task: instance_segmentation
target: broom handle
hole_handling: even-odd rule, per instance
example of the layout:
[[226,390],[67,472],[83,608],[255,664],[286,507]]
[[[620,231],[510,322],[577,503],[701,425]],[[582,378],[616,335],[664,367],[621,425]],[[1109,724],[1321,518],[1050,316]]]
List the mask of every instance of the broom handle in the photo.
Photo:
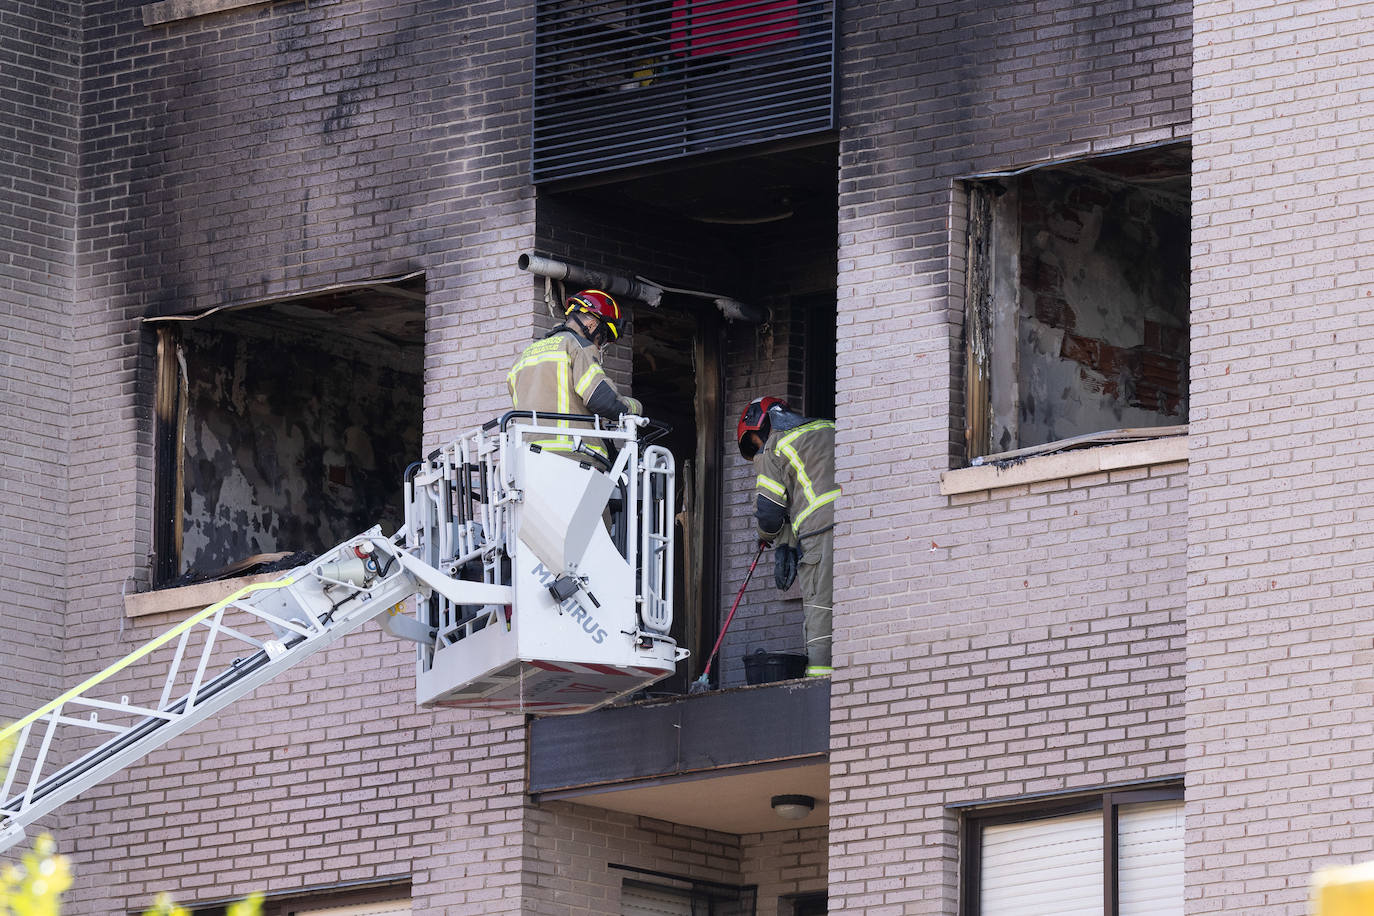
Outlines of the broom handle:
[[761,541],[745,580],[735,600],[712,650],[700,679],[704,681],[707,677],[715,657],[746,589],[751,579],[763,551],[766,545]]

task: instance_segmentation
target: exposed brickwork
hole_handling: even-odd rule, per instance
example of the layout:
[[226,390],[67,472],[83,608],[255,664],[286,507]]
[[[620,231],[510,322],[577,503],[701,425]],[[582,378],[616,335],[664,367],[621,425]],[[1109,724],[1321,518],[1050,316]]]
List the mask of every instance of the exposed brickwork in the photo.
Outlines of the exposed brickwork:
[[1372,366],[1369,316],[1374,303],[1367,253],[1374,238],[1374,184],[1368,87],[1374,75],[1373,3],[1196,3],[1193,252],[1193,430],[1189,476],[1188,913],[1305,914],[1309,874],[1319,866],[1368,860],[1374,832],[1367,808],[1374,743],[1370,592],[1374,542],[1370,540],[1371,461],[1365,447],[1374,430],[1360,397]]
[[780,897],[802,893],[825,892],[827,878],[826,833],[825,828],[803,828],[750,835],[741,838],[743,845],[743,883],[757,885],[757,916],[791,916],[790,910],[779,908]]
[[542,804],[528,819],[536,855],[526,864],[533,877],[524,912],[546,916],[597,916],[619,912],[620,888],[627,877],[653,882],[654,877],[608,866],[613,865],[726,884],[741,884],[741,841],[739,837],[562,802]]
[[[497,2],[271,4],[145,29],[137,1],[108,0],[87,6],[80,269],[73,479],[83,498],[72,518],[74,557],[69,624],[84,637],[69,654],[71,676],[95,670],[170,623],[120,624],[119,594],[125,579],[145,569],[151,484],[150,347],[136,319],[424,270],[427,276],[426,441],[429,445],[502,409],[505,369],[532,329],[537,307],[528,279],[515,274],[514,258],[532,239],[533,199],[524,171],[528,105],[521,102],[530,25],[525,10]],[[107,913],[141,905],[157,889],[173,890],[184,900],[409,874],[415,878],[416,913],[520,912],[523,732],[519,717],[434,715],[414,709],[411,652],[369,628],[239,708],[219,728],[191,733],[73,805],[78,884],[72,895],[73,912]]]
[[937,480],[958,441],[951,389],[960,339],[962,255],[948,240],[961,237],[962,213],[953,195],[956,178],[1064,157],[1184,138],[1188,135],[1190,7],[1180,2],[953,3],[898,9],[876,4],[845,11],[839,230],[838,467],[845,496],[836,515],[836,665],[832,689],[832,768],[829,875],[831,912],[930,914],[954,912],[957,894],[956,822],[943,807],[948,802],[1183,772],[1182,674],[1186,500],[1182,468],[1171,467],[949,500],[937,496]]
[[60,520],[66,513],[71,303],[74,276],[79,38],[79,3],[17,2],[0,9],[0,62],[6,88],[0,95],[0,200],[0,367],[0,509],[0,525],[8,542],[5,610],[0,619],[0,668],[15,675],[0,693],[0,721],[9,721],[28,711],[59,686],[66,531]]

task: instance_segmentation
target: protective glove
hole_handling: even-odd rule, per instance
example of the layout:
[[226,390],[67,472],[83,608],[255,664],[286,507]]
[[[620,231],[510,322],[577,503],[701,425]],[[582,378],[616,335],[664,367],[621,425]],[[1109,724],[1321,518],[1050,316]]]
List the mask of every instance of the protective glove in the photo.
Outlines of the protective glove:
[[780,590],[788,590],[796,579],[798,565],[801,555],[800,550],[792,545],[782,544],[776,547],[774,552],[775,562],[775,585]]

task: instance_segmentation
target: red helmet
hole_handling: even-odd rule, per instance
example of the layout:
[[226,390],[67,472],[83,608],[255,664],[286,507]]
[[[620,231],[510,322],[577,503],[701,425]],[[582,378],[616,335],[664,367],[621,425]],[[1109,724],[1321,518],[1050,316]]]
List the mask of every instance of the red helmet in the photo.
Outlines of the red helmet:
[[597,290],[584,290],[568,298],[565,315],[570,315],[575,312],[591,314],[596,317],[609,333],[610,340],[618,340],[619,332],[618,323],[621,317],[620,308],[614,299],[607,293]]
[[785,410],[790,410],[789,406],[783,399],[773,396],[764,396],[751,401],[742,414],[737,426],[737,440],[741,454],[747,460],[752,460],[756,451],[746,441],[746,435],[750,432],[759,432],[763,438],[767,438],[769,425],[768,412],[774,407],[780,407]]

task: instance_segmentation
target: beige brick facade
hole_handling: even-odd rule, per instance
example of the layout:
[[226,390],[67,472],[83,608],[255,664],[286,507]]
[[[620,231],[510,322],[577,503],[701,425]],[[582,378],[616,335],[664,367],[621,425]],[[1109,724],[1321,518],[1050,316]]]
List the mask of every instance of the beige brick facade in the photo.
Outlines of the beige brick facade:
[[1368,858],[1374,831],[1366,806],[1370,743],[1368,471],[1358,444],[1371,432],[1360,403],[1359,380],[1367,370],[1372,180],[1368,168],[1368,85],[1374,62],[1367,38],[1370,3],[1256,5],[1199,3],[1194,42],[1193,334],[1195,407],[1189,472],[1188,863],[1189,912],[1305,913],[1308,876],[1315,868]]
[[[652,358],[683,359],[711,410],[686,398],[686,415],[719,438],[720,521],[699,590],[708,647],[754,556],[752,468],[735,451],[734,420],[761,393],[806,405],[818,341],[813,302],[834,297],[838,504],[835,540],[835,673],[830,682],[828,822],[735,834],[597,807],[596,797],[531,799],[529,726],[521,715],[416,708],[413,649],[369,626],[69,804],[48,821],[77,871],[66,912],[84,916],[137,912],[160,890],[206,908],[260,889],[283,906],[394,892],[421,914],[618,914],[626,880],[749,888],[758,916],[791,916],[799,898],[826,892],[830,913],[972,916],[964,907],[969,810],[1147,785],[1186,786],[1186,914],[1303,913],[1312,870],[1371,858],[1370,575],[1374,463],[1362,453],[1371,344],[1373,3],[1122,0],[840,4],[833,197],[818,211],[755,226],[698,220],[576,188],[535,188],[530,176],[534,3],[358,0],[241,4],[145,26],[140,0],[77,4],[0,0],[0,116],[0,236],[0,522],[9,545],[0,718],[12,720],[170,627],[176,615],[125,616],[124,599],[158,583],[159,426],[155,420],[155,341],[145,318],[191,315],[422,275],[423,354],[408,366],[425,452],[507,408],[505,373],[523,345],[553,325],[543,283],[515,267],[525,251],[745,298],[769,311],[760,325],[721,317],[708,301],[675,306],[701,334],[672,332],[644,356],[655,315],[637,308],[608,369],[624,389],[654,380]],[[1032,170],[1164,152],[1192,158],[1187,437],[1126,445],[1093,468],[1064,452],[966,469],[970,195]],[[723,687],[741,687],[747,651],[800,649],[800,599],[772,588],[772,555],[764,554],[716,665]],[[156,696],[160,683],[144,674],[116,685],[134,697]],[[708,806],[727,768],[692,773]],[[694,362],[696,345],[719,352],[719,378]]]

